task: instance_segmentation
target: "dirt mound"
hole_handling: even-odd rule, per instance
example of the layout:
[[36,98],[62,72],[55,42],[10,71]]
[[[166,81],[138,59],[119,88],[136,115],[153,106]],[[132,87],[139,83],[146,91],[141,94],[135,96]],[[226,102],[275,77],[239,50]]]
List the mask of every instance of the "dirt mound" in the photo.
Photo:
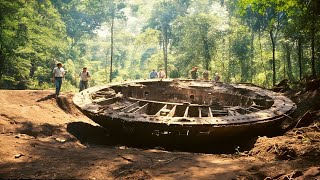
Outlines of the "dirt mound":
[[286,92],[285,91],[285,95],[289,97],[296,103],[297,107],[297,109],[284,121],[282,125],[282,130],[283,128],[284,132],[289,131],[290,129],[308,126],[315,122],[316,123],[320,121],[320,90],[308,91],[295,91],[291,90]]
[[38,99],[37,102],[49,101],[49,103],[54,103],[54,99],[55,100],[57,105],[66,113],[73,115],[79,115],[81,114],[74,104],[73,104],[72,100],[73,94],[71,93],[67,93],[69,94],[61,95],[56,98],[55,94],[49,94],[48,96]]
[[260,158],[270,160],[270,159],[291,160],[300,157],[305,156],[303,157],[311,156],[317,159],[320,154],[316,153],[320,151],[320,115],[319,111],[320,109],[320,90],[315,90],[313,91],[298,91],[294,91],[286,92],[286,95],[292,99],[296,103],[297,107],[296,111],[283,123],[286,124],[286,129],[285,133],[281,136],[275,137],[262,137],[258,138],[254,148],[250,151],[251,155],[257,156]]

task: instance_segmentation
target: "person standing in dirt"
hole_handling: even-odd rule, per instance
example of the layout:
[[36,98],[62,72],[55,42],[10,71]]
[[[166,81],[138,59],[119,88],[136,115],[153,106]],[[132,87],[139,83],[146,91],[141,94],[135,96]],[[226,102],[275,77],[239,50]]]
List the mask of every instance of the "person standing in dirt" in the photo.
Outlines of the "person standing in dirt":
[[215,73],[214,80],[215,82],[219,82],[220,78],[219,74],[217,73]]
[[192,66],[191,77],[193,80],[197,80],[198,76],[198,71],[197,73],[198,67],[193,67]]
[[208,70],[205,70],[202,75],[203,75],[203,79],[206,80],[210,79],[209,78],[209,74]]
[[88,88],[88,80],[89,80],[91,76],[89,72],[87,71],[87,67],[83,67],[83,69],[80,73],[79,75],[80,79],[80,91],[81,91]]
[[166,78],[166,74],[162,68],[160,68],[158,75],[158,77],[162,79],[165,78]]
[[153,79],[158,77],[158,74],[155,70],[154,68],[150,73],[150,79]]
[[63,67],[62,69],[62,63],[58,62],[57,65],[58,66],[53,69],[53,80],[55,83],[55,87],[56,89],[55,94],[57,98],[59,96],[62,84],[62,79],[63,79],[65,75],[65,71]]

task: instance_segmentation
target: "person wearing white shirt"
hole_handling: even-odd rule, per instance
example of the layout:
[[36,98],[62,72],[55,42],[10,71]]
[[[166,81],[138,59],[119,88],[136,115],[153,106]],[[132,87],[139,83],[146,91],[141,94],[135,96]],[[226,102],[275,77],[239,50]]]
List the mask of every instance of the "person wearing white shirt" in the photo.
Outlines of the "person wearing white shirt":
[[62,63],[58,62],[60,63],[57,63],[57,68],[56,66],[53,70],[53,81],[55,82],[55,86],[56,90],[55,93],[57,98],[59,96],[62,84],[62,78],[64,78],[65,72],[65,71],[62,67]]
[[88,88],[88,80],[89,80],[91,76],[89,72],[87,71],[87,67],[83,67],[83,69],[80,73],[79,75],[80,79],[80,91],[81,91]]
[[166,74],[164,70],[161,68],[160,69],[160,70],[158,74],[158,78],[162,78],[160,79],[166,78]]

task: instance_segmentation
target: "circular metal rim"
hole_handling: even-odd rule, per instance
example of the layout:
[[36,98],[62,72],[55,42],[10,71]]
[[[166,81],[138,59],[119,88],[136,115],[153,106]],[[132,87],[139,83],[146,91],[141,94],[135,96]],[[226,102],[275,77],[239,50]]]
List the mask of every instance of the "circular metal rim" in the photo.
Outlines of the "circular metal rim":
[[[252,123],[262,122],[269,121],[273,121],[289,115],[291,113],[296,109],[296,105],[290,99],[279,93],[274,92],[254,86],[249,86],[241,84],[232,84],[230,85],[236,88],[251,90],[258,95],[271,97],[274,103],[271,108],[255,112],[242,115],[234,116],[212,117],[167,117],[150,115],[120,112],[116,113],[109,112],[104,114],[104,113],[98,114],[101,116],[109,117],[109,119],[120,119],[124,122],[139,122],[144,123],[163,124],[177,126],[175,125],[184,126],[204,126],[208,125],[213,126],[223,126]],[[90,110],[90,105],[94,103],[91,97],[91,94],[97,91],[114,86],[119,85],[123,85],[135,83],[150,82],[166,82],[171,83],[177,80],[167,79],[162,80],[156,79],[152,79],[150,80],[140,80],[125,82],[115,83],[111,83],[107,85],[101,86],[95,86],[78,93],[73,97],[73,101],[76,106],[86,114],[94,115],[98,113],[94,110]],[[189,80],[178,80],[181,81],[191,81]]]

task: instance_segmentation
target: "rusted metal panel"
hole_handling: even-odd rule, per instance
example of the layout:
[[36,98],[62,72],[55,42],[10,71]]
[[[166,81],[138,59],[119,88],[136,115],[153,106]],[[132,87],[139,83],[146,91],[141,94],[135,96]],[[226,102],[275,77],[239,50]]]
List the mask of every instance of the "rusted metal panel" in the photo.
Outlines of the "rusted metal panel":
[[221,135],[224,133],[235,134],[248,130],[255,131],[256,128],[261,130],[256,132],[262,132],[260,126],[265,128],[280,122],[294,111],[296,106],[291,100],[281,94],[257,87],[253,86],[224,84],[207,81],[175,80],[166,79],[164,80],[144,80],[110,84],[105,86],[93,87],[85,90],[75,95],[73,101],[83,112],[100,125],[118,132],[137,133],[151,135],[155,134],[162,135],[167,135],[171,134],[180,135]]

